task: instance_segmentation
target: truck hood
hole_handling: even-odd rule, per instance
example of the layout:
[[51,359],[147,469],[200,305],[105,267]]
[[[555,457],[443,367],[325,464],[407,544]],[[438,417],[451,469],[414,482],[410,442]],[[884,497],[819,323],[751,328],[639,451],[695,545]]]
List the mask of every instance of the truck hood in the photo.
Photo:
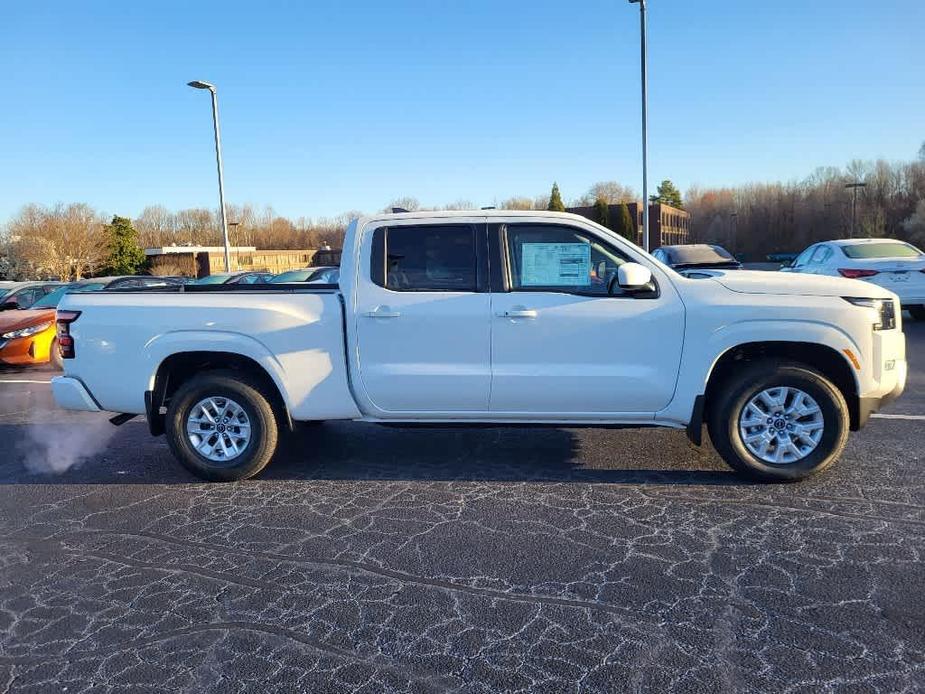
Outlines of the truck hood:
[[857,297],[872,298],[889,298],[893,296],[888,290],[868,282],[837,277],[768,271],[753,271],[742,270],[714,272],[712,279],[732,291],[742,293],[779,295]]
[[35,310],[12,310],[0,312],[0,335],[36,325],[41,323],[55,320],[55,309],[37,309]]

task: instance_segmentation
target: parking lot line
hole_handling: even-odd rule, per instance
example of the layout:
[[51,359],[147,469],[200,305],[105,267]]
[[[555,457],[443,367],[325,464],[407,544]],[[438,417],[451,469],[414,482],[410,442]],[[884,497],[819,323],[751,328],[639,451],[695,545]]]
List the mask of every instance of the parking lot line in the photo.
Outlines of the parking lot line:
[[18,379],[0,379],[0,383],[23,384],[50,384],[51,380],[40,380]]
[[925,415],[914,415],[892,414],[881,414],[877,413],[870,416],[873,418],[892,419],[914,421],[925,421]]

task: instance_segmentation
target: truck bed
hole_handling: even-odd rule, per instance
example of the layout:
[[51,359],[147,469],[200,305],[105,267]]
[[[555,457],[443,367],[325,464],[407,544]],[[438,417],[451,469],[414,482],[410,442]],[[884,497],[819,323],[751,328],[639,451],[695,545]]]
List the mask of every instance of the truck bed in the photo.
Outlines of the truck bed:
[[145,414],[145,393],[152,391],[159,366],[173,354],[196,350],[243,355],[263,367],[278,386],[293,419],[351,418],[360,416],[349,389],[346,366],[343,300],[336,285],[308,285],[298,283],[271,285],[194,285],[67,294],[58,310],[82,312],[70,328],[76,344],[76,358],[65,360],[65,374],[84,383],[101,410],[139,414]]

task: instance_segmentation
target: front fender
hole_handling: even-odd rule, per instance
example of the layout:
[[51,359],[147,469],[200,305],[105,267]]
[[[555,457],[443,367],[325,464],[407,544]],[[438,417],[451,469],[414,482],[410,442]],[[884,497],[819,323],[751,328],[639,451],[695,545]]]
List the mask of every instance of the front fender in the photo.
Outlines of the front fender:
[[[720,325],[703,340],[697,340],[695,336],[688,336],[681,362],[678,388],[674,400],[663,410],[655,418],[675,423],[688,424],[691,418],[697,396],[705,393],[707,383],[718,361],[731,350],[744,344],[771,342],[799,342],[815,344],[831,348],[851,366],[845,355],[846,348],[856,355],[866,354],[864,346],[857,343],[850,334],[835,325],[815,320],[785,319],[755,319]],[[855,368],[850,368],[857,388],[861,392],[859,375]]]

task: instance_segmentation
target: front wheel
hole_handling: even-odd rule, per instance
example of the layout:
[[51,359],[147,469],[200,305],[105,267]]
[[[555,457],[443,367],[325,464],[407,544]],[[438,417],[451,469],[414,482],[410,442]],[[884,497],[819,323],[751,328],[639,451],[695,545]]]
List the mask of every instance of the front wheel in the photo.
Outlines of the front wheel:
[[925,305],[914,305],[909,307],[909,311],[911,315],[915,320],[920,321],[925,321]]
[[848,405],[839,389],[822,375],[806,366],[767,359],[752,365],[733,376],[721,386],[720,393],[709,406],[709,433],[714,446],[724,460],[735,470],[753,478],[766,481],[798,481],[830,467],[840,456],[846,444],[849,430]]
[[258,384],[250,382],[231,372],[214,372],[195,377],[182,385],[171,398],[166,419],[166,433],[169,445],[176,458],[193,474],[208,481],[235,481],[249,478],[257,474],[270,462],[277,448],[278,426],[270,398]]

